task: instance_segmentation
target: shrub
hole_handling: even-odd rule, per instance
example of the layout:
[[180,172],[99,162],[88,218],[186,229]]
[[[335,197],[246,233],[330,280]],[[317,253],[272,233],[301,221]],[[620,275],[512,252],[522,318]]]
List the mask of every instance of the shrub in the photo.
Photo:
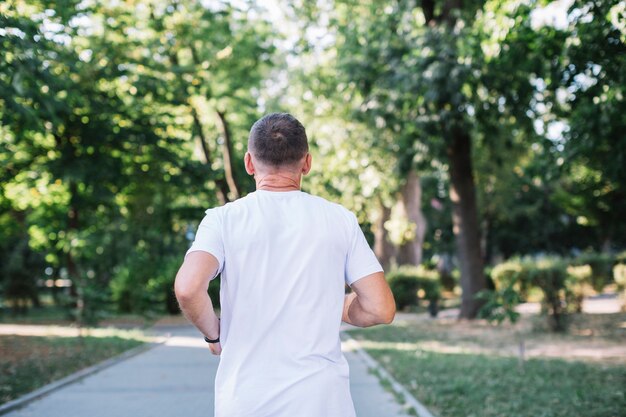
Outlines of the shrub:
[[572,304],[573,310],[579,313],[582,312],[582,304],[584,297],[586,285],[591,283],[592,271],[591,267],[588,265],[574,266],[569,265],[566,269],[568,276],[566,286],[570,296],[570,304]]
[[71,308],[70,313],[73,319],[81,325],[96,325],[100,320],[105,318],[110,314],[111,306],[109,289],[100,285],[92,283],[88,277],[83,277],[73,282],[76,287],[77,294],[75,306]]
[[568,277],[565,263],[559,259],[555,258],[553,259],[545,259],[536,263],[534,267],[529,271],[529,275],[532,285],[540,288],[543,294],[542,309],[547,313],[551,329],[555,331],[564,331],[566,326],[565,318],[567,311],[567,291],[566,286]]
[[421,267],[417,267],[409,265],[403,265],[387,274],[388,281],[398,309],[406,309],[407,307],[419,305],[419,300],[421,299],[429,301],[429,310],[432,316],[436,316],[437,312],[437,305],[441,292],[438,274],[436,271],[431,271]]
[[174,279],[182,261],[181,257],[169,255],[155,260],[148,254],[138,250],[128,257],[126,261],[114,269],[112,278],[109,284],[112,299],[118,311],[124,313],[137,313],[149,315],[166,311],[172,313],[178,310],[173,291]]
[[601,253],[590,252],[581,254],[574,262],[574,266],[588,265],[591,268],[590,283],[596,292],[601,292],[605,286],[612,282],[612,271],[615,260],[613,256]]
[[614,266],[613,270],[613,274],[614,280],[618,286],[618,287],[622,288],[626,288],[626,264],[618,264]]
[[400,268],[394,271],[393,271],[388,274],[388,282],[395,299],[396,305],[398,309],[404,309],[410,306],[414,306],[418,304],[418,299],[417,292],[419,287],[419,283],[416,275],[410,273],[404,268]]
[[492,322],[501,323],[507,320],[515,324],[520,315],[515,309],[520,301],[519,293],[511,286],[505,286],[492,290],[485,290],[481,291],[477,294],[477,298],[485,302],[479,311],[478,316]]
[[620,296],[622,300],[622,310],[626,310],[626,264],[621,263],[614,266],[613,271],[613,278],[618,287],[620,291]]
[[529,271],[528,262],[524,262],[518,259],[513,259],[497,265],[491,270],[491,276],[495,285],[495,291],[503,291],[508,288],[517,291],[519,296],[520,302],[526,300],[528,295],[528,291],[531,284],[528,272]]
[[589,277],[590,268],[574,267],[568,271],[566,262],[560,258],[545,258],[540,260],[524,259],[510,260],[494,267],[491,273],[496,285],[496,290],[487,294],[483,294],[483,298],[487,303],[484,310],[481,314],[485,317],[501,320],[514,318],[511,313],[517,303],[526,299],[527,292],[532,288],[538,288],[543,295],[542,304],[542,312],[547,315],[550,328],[555,331],[563,331],[566,326],[566,316],[569,311],[579,311],[582,304],[582,282]]

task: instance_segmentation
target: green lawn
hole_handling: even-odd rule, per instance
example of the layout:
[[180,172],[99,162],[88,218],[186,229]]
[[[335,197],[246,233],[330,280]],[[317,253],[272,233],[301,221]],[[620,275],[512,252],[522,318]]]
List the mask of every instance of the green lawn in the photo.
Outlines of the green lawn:
[[1,404],[81,369],[102,361],[143,343],[143,341],[135,338],[114,336],[106,337],[55,337],[0,335],[0,400]]
[[[482,326],[478,325],[478,332],[467,332],[459,338],[454,325],[438,326],[433,321],[380,327],[351,331],[352,336],[363,341],[367,351],[376,359],[421,402],[439,417],[624,417],[626,408],[626,363],[596,362],[541,358],[528,359],[521,370],[517,357],[501,355],[497,352],[502,341],[492,336],[495,330],[489,327],[483,340],[478,337]],[[475,352],[468,348],[480,343],[485,349],[494,348],[494,353]],[[565,340],[576,342],[571,336],[564,335]],[[473,325],[464,325],[465,330]],[[527,336],[532,341],[532,334]]]
[[[0,311],[0,324],[24,324],[47,325],[75,325],[75,319],[71,317],[67,309],[58,306],[52,305],[47,302],[42,307],[29,307],[27,314],[14,315],[7,307]],[[165,315],[158,313],[154,313],[142,315],[128,313],[124,314],[108,312],[103,312],[101,317],[98,321],[98,326],[104,327],[108,326],[121,327],[148,327]]]

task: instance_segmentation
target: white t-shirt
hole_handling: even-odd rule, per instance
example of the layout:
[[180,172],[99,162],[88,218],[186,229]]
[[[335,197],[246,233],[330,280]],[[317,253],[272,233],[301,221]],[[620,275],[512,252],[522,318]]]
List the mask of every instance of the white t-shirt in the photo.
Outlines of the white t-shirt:
[[209,252],[217,258],[221,274],[221,355],[215,383],[215,417],[353,417],[355,413],[350,393],[348,364],[341,351],[339,334],[344,300],[344,285],[383,270],[366,240],[353,213],[339,205],[298,190],[282,192],[258,190],[238,200],[219,207],[206,210],[206,215],[199,225],[195,240],[187,253],[199,250]]

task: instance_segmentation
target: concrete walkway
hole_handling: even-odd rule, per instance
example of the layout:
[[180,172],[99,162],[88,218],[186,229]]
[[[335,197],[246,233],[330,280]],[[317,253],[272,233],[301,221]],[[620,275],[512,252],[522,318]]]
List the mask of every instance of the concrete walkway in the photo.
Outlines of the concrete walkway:
[[[211,354],[196,329],[191,326],[161,326],[157,331],[170,333],[171,337],[165,343],[74,382],[5,415],[11,417],[180,417],[212,417],[214,378],[219,359]],[[354,352],[343,350],[350,364],[352,393],[358,417],[408,417],[390,393],[384,390],[376,377],[369,373],[366,363]]]

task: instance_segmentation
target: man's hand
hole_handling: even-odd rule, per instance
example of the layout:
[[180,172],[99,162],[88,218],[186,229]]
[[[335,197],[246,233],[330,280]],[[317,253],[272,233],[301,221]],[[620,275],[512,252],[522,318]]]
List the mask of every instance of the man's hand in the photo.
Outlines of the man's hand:
[[[209,253],[201,251],[195,251],[188,254],[177,274],[174,286],[175,293],[181,309],[186,318],[190,321],[207,337],[212,340],[217,339],[220,334],[219,320],[216,315],[207,292],[209,282],[215,275],[219,266],[217,259]],[[218,356],[221,352],[221,343],[209,344],[210,351]]]
[[220,341],[219,343],[209,343],[209,348],[212,354],[216,355],[220,355],[222,350]]

